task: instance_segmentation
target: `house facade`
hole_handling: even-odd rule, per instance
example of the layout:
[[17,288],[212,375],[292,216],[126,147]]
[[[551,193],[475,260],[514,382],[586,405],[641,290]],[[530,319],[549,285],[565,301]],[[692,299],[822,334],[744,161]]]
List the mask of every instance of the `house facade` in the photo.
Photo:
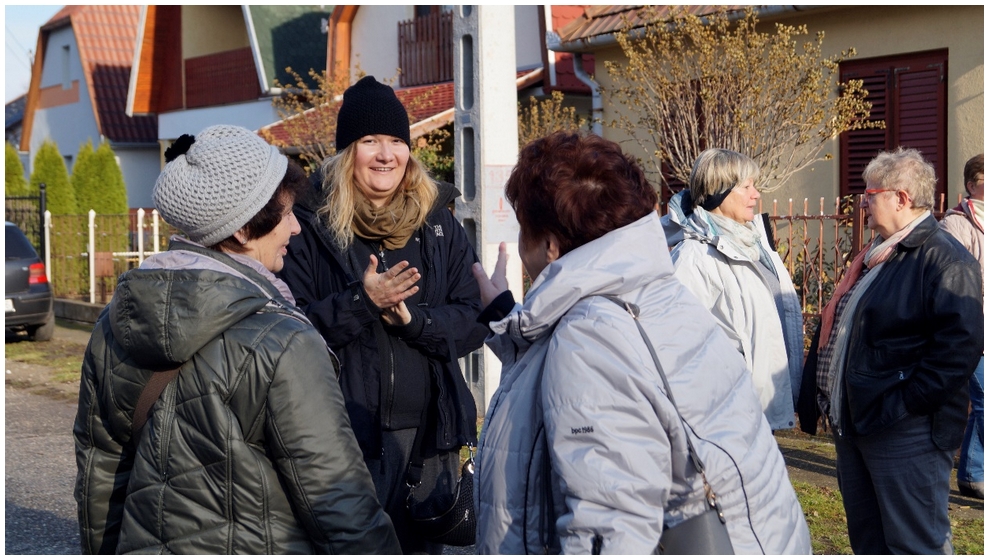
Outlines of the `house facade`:
[[[438,100],[429,104],[436,110],[431,118],[421,115],[415,117],[428,118],[428,126],[413,126],[413,133],[449,124],[453,118],[453,65],[452,6],[430,6],[364,5],[366,6],[335,6],[330,22],[330,35],[327,47],[328,75],[348,75],[351,84],[361,75],[373,75],[380,81],[391,81],[402,99],[402,90],[420,88],[416,92]],[[568,103],[578,108],[578,112],[590,116],[590,86],[575,77],[571,54],[547,52],[544,38],[546,31],[565,25],[584,12],[582,6],[519,5],[514,7],[515,35],[514,53],[519,99],[541,98],[558,89],[568,95]],[[586,69],[593,69],[593,57],[587,57]]]
[[43,142],[50,140],[56,143],[70,172],[81,145],[90,140],[97,147],[101,141],[107,141],[115,152],[127,187],[129,205],[133,207],[150,205],[150,192],[159,169],[156,125],[153,119],[125,115],[125,102],[140,13],[138,6],[92,6],[66,6],[41,27],[26,105],[20,142],[20,151],[27,154],[30,164]]
[[127,111],[129,115],[143,115],[157,122],[156,176],[164,162],[163,151],[182,134],[193,134],[211,125],[230,124],[256,130],[277,121],[279,117],[272,104],[272,98],[282,93],[280,86],[294,82],[285,70],[289,66],[305,77],[311,68],[322,69],[326,64],[326,26],[330,13],[319,6],[213,6],[190,4],[142,7],[137,46],[134,53],[134,69],[127,92]]
[[[847,5],[820,7],[776,6],[760,9],[760,30],[772,33],[775,22],[807,26],[810,38],[824,31],[823,56],[831,56],[853,46],[858,55],[841,64],[841,79],[864,79],[873,105],[872,118],[886,120],[886,129],[844,133],[826,144],[824,151],[835,157],[803,170],[770,196],[781,200],[825,197],[833,202],[835,196],[862,193],[861,171],[878,150],[889,150],[901,145],[919,149],[935,166],[939,180],[938,187],[950,207],[964,191],[962,172],[965,161],[984,150],[984,6],[869,6]],[[580,17],[561,30],[555,48],[560,52],[593,53],[595,60],[595,78],[605,91],[612,86],[605,62],[628,63],[613,36],[623,25],[623,17],[635,19],[640,7],[630,6],[589,7]],[[604,98],[603,115],[605,123],[616,118],[619,110]],[[627,139],[620,131],[604,127],[603,136],[618,141]],[[712,6],[697,6],[694,10],[712,9]]]

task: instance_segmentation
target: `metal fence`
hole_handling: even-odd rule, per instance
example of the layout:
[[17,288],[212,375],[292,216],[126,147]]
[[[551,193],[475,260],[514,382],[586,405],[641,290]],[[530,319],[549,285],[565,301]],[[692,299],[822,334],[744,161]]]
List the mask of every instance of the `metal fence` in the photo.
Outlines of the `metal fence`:
[[[796,206],[791,198],[785,205],[774,199],[768,212],[773,227],[777,248],[793,281],[803,309],[806,338],[813,333],[824,305],[828,302],[835,287],[854,258],[863,247],[872,240],[873,234],[866,228],[864,211],[861,206],[862,194],[834,199],[833,206],[828,207],[825,198],[820,198],[816,208],[812,208],[810,199],[804,199],[802,205]],[[946,210],[946,197],[941,195],[933,214],[939,220]],[[761,199],[759,212],[767,212]]]
[[[162,221],[156,211],[146,212],[140,209],[127,215],[97,215],[93,212],[86,216],[46,216],[41,243],[47,236],[51,254],[43,256],[56,296],[106,303],[112,295],[119,275],[137,266],[148,256],[166,249],[169,237],[180,232]],[[821,312],[851,261],[872,236],[865,226],[860,195],[834,199],[833,206],[827,207],[824,197],[812,208],[809,198],[796,205],[792,199],[783,204],[774,199],[767,211],[761,202],[759,212],[768,212],[777,248],[792,279],[801,302],[805,320],[805,333],[812,333]],[[934,215],[940,219],[946,208],[945,197],[941,196]],[[10,203],[8,198],[8,221],[10,217]]]
[[44,221],[44,214],[46,210],[46,185],[41,183],[39,195],[35,196],[23,196],[5,197],[5,220],[17,225],[41,255],[45,252],[43,231]]
[[51,249],[44,257],[48,276],[56,297],[100,303],[107,303],[115,290],[118,277],[125,272],[140,265],[146,257],[166,249],[169,237],[180,232],[160,219],[156,210],[149,212],[139,209],[128,214],[112,215],[97,215],[92,211],[87,215],[52,216],[50,212],[46,214],[44,234]]

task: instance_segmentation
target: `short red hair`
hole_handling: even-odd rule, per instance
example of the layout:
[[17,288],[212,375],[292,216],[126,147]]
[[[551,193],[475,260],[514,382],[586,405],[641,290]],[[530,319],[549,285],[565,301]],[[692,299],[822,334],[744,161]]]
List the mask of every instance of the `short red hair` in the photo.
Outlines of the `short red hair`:
[[656,210],[658,198],[655,189],[648,183],[642,170],[631,157],[625,155],[617,144],[593,134],[581,134],[561,131],[533,141],[523,148],[505,188],[506,197],[515,211],[524,242],[531,243],[551,233],[559,240],[561,255],[635,221]]

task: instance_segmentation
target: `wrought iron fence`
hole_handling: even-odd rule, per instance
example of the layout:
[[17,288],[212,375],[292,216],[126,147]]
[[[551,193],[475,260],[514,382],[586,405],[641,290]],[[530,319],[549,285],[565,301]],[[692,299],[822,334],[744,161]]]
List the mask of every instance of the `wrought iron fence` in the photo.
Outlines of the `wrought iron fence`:
[[[803,309],[806,344],[815,330],[822,308],[828,302],[835,287],[854,258],[863,247],[872,240],[872,233],[866,229],[864,212],[861,206],[861,194],[834,199],[834,205],[828,208],[824,197],[819,199],[817,207],[812,209],[810,199],[804,199],[803,204],[795,208],[793,199],[787,200],[785,207],[777,200],[772,201],[769,218],[772,223],[778,251],[792,279]],[[946,209],[946,197],[941,195],[935,207],[934,216],[940,220]],[[761,199],[759,212],[766,212]]]
[[36,249],[41,256],[45,252],[43,231],[44,225],[44,214],[46,210],[46,185],[41,183],[39,195],[35,196],[23,196],[5,197],[5,220],[17,225]]

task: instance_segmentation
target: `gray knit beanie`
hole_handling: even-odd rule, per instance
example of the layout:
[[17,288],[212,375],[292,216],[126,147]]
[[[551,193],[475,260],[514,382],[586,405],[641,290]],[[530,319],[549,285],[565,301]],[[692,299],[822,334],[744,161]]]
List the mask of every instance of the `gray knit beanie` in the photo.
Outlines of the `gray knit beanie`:
[[165,154],[167,163],[156,181],[152,195],[155,206],[165,221],[183,231],[191,241],[207,246],[213,245],[232,235],[246,224],[268,203],[284,176],[287,168],[288,159],[256,134],[242,127],[227,125],[215,125],[207,128],[194,137],[183,135]]

